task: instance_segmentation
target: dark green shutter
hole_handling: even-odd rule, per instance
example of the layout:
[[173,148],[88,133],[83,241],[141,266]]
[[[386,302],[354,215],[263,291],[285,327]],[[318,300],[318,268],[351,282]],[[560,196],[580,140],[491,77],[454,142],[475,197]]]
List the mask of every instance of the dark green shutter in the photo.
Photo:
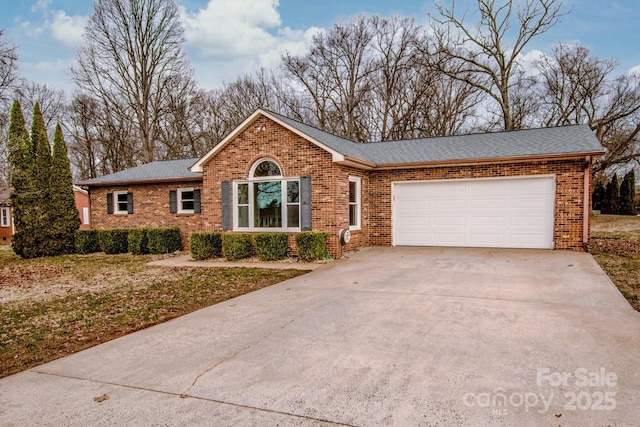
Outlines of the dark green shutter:
[[221,193],[222,215],[222,226],[223,230],[232,230],[232,210],[231,181],[223,181],[221,187],[222,195]]
[[132,214],[134,213],[133,204],[133,193],[129,192],[127,194],[127,212],[128,214]]
[[194,190],[194,213],[201,213],[201,190],[197,189],[198,190]]
[[177,212],[177,192],[176,190],[172,190],[170,191],[169,192],[169,201],[170,213],[172,214],[176,214]]
[[113,193],[107,193],[106,197],[107,209],[107,214],[113,214],[114,210],[113,195]]
[[311,176],[304,176],[300,178],[300,193],[301,227],[301,231],[308,231],[312,230],[311,194]]

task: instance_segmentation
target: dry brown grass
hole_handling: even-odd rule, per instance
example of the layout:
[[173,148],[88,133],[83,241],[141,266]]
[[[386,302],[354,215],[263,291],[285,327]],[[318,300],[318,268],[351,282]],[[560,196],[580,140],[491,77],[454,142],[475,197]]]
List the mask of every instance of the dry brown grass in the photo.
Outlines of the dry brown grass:
[[591,217],[591,236],[595,238],[613,238],[636,241],[640,241],[640,216],[601,215],[595,215]]
[[602,215],[592,216],[592,234],[591,251],[596,260],[629,302],[636,310],[640,311],[640,217],[632,216]]
[[304,271],[231,268],[207,268],[185,267],[164,268],[146,266],[153,256],[111,255],[98,254],[68,256],[23,260],[5,249],[0,252],[0,378],[188,313],[196,310],[273,284],[305,273]]

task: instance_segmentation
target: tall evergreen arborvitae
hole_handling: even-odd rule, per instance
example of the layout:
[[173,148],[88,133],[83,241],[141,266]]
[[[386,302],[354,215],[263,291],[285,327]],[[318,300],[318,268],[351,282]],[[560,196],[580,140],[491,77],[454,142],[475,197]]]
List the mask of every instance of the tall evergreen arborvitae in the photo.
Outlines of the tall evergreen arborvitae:
[[51,227],[52,223],[49,206],[52,200],[51,186],[51,167],[52,163],[51,152],[51,147],[46,132],[46,128],[43,116],[38,103],[35,103],[33,111],[33,117],[31,131],[31,142],[34,149],[35,157],[33,172],[33,182],[35,189],[35,199],[32,208],[35,212],[36,219],[35,219],[33,232],[34,246],[34,256],[45,256],[53,254],[52,246],[52,232]]
[[616,174],[614,174],[609,182],[606,187],[605,196],[603,202],[602,213],[609,214],[618,214],[619,198],[619,187],[618,178]]
[[592,209],[602,211],[602,206],[604,198],[606,193],[605,189],[605,185],[603,181],[599,180],[596,184],[593,191],[592,198]]
[[34,161],[32,147],[26,127],[23,113],[19,101],[15,100],[12,107],[7,142],[10,179],[10,184],[13,190],[10,197],[15,233],[12,239],[12,247],[15,253],[24,258],[30,258],[38,256],[34,248],[35,244],[33,232],[35,223],[38,219],[36,213],[32,208],[36,200],[36,190],[33,180]]
[[50,190],[51,198],[49,213],[51,222],[52,252],[57,255],[73,253],[75,249],[75,231],[79,229],[80,223],[79,213],[76,207],[73,189],[73,183],[69,159],[67,155],[67,147],[59,123],[55,128],[51,172]]
[[635,179],[635,173],[633,169],[625,175],[625,176],[620,187],[619,210],[618,214],[625,215],[636,215],[635,200],[635,188],[636,184]]

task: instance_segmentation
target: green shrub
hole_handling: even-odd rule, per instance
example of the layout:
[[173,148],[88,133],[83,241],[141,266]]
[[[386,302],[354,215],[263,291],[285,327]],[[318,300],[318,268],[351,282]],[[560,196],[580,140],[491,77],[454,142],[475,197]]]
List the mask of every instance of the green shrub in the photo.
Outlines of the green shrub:
[[99,243],[97,230],[89,229],[91,230],[77,230],[75,233],[75,249],[76,253],[81,254],[95,253],[100,251],[100,243]]
[[161,254],[172,253],[182,249],[182,239],[179,227],[168,227],[164,228],[147,228],[148,249],[150,254]]
[[256,252],[259,258],[264,261],[274,261],[282,259],[286,256],[288,247],[288,234],[279,232],[265,232],[254,234],[253,236]]
[[221,233],[203,232],[195,232],[190,234],[190,251],[191,257],[195,260],[202,260],[221,256],[222,252],[222,237]]
[[141,255],[149,253],[148,243],[147,228],[138,228],[129,230],[128,239],[128,251],[135,255]]
[[295,237],[298,255],[302,260],[308,262],[323,258],[325,254],[325,250],[327,234],[324,232],[299,232]]
[[226,233],[222,235],[222,251],[225,258],[230,261],[240,260],[251,256],[253,249],[251,235],[246,233]]
[[102,230],[97,230],[98,238],[102,251],[108,254],[128,253],[128,239],[129,229],[104,229]]

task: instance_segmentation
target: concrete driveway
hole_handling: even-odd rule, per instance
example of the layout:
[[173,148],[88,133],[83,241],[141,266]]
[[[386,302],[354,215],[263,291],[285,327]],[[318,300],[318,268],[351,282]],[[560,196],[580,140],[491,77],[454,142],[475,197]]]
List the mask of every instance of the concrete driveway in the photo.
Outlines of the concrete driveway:
[[332,263],[307,275],[240,297],[7,378],[0,380],[0,425],[460,425],[601,425],[624,426],[640,424],[640,315],[630,307],[589,254],[558,251],[416,248],[371,248]]

